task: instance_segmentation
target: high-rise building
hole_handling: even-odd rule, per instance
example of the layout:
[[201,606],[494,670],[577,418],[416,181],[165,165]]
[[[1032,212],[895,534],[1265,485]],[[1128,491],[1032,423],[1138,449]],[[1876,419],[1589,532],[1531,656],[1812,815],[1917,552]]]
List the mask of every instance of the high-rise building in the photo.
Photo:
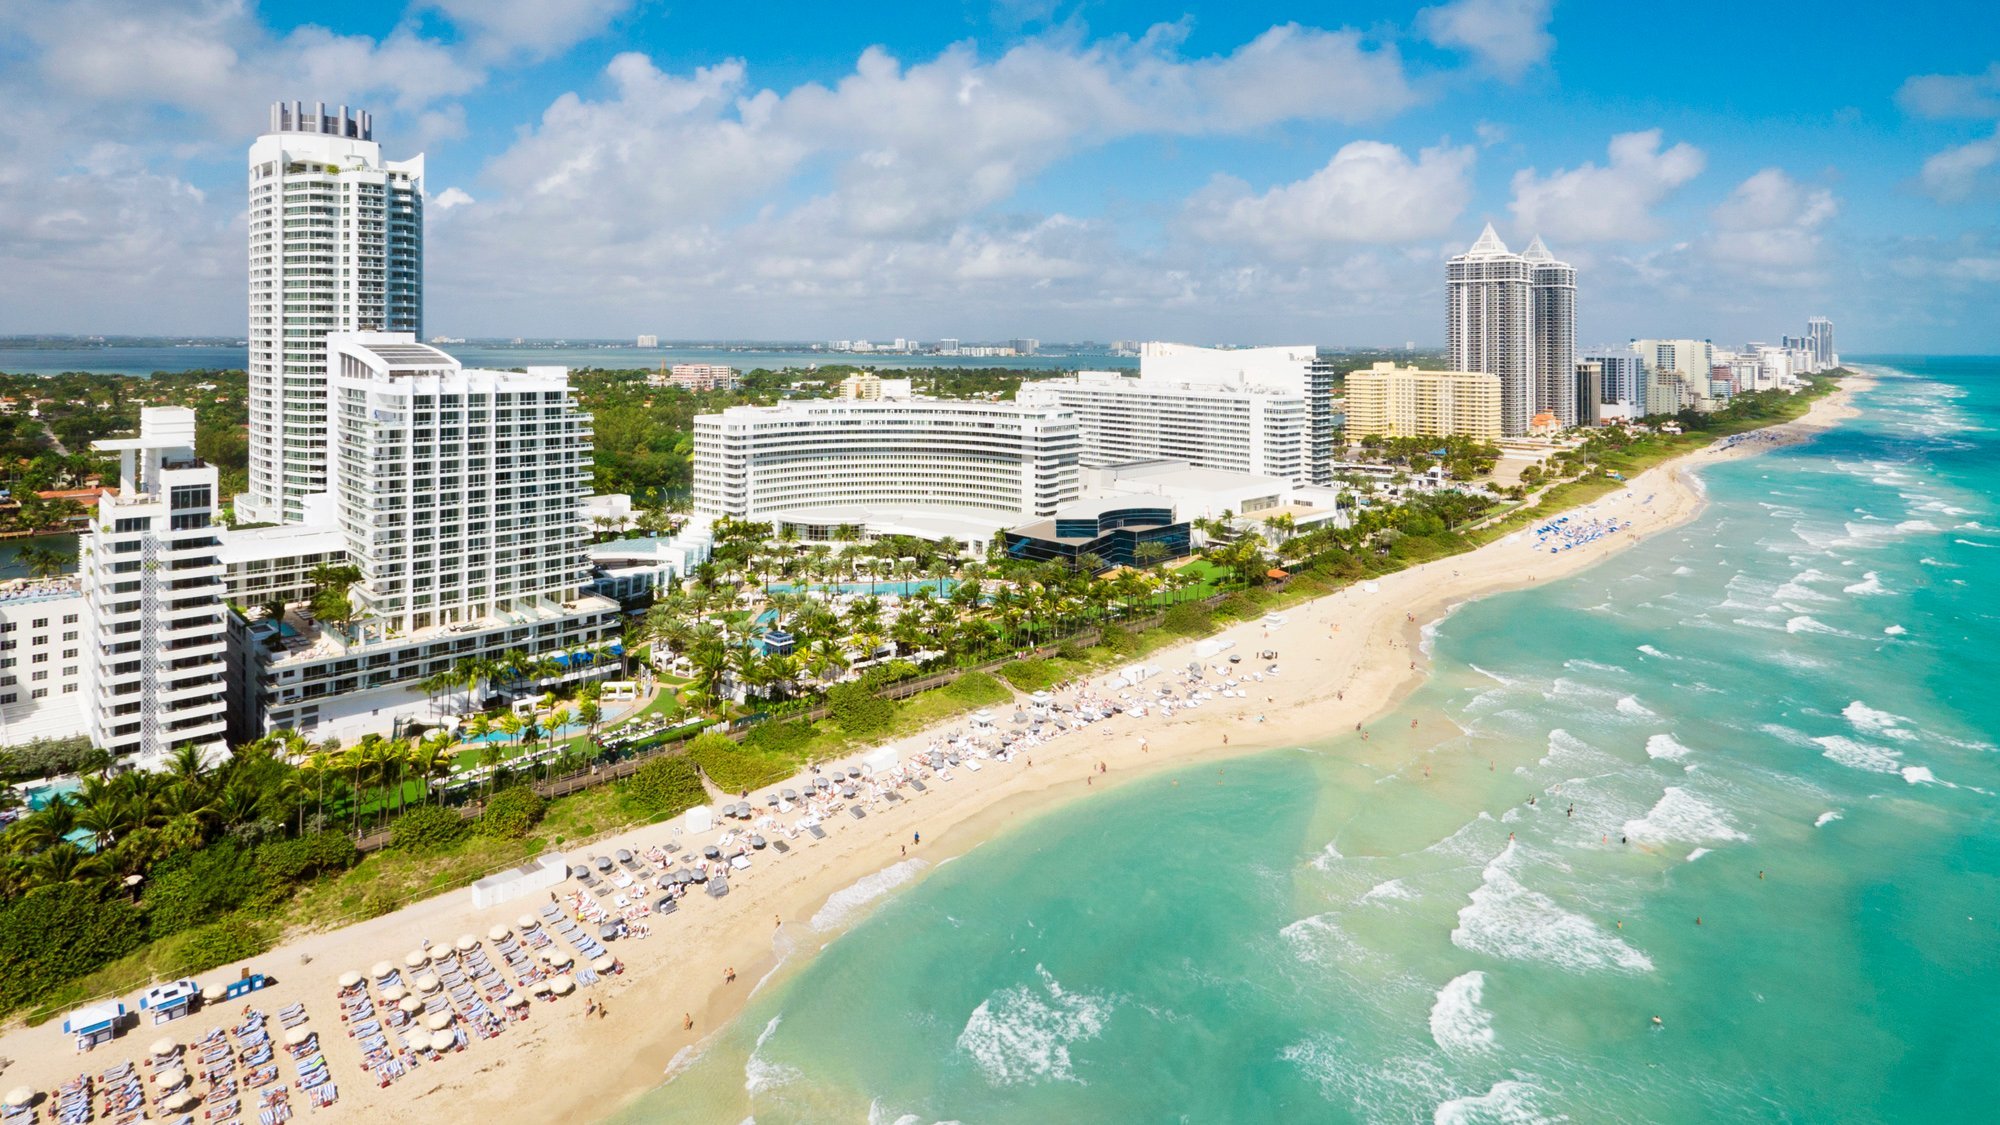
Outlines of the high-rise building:
[[1579,362],[1598,363],[1601,374],[1601,388],[1600,401],[1603,405],[1623,408],[1617,413],[1637,419],[1647,414],[1648,371],[1645,362],[1637,352],[1630,349],[1618,350],[1606,348],[1583,355]]
[[1143,460],[1183,460],[1196,467],[1280,477],[1299,485],[1312,482],[1312,436],[1309,404],[1304,393],[1237,382],[1186,382],[1142,373],[1138,378],[1114,372],[1081,372],[1075,377],[1025,382],[1015,395],[1018,402],[1073,412],[1082,432],[1082,465],[1095,468]]
[[1576,425],[1594,427],[1603,423],[1603,386],[1604,370],[1601,361],[1586,358],[1576,361],[1575,392],[1578,415]]
[[1680,393],[1670,396],[1676,404],[1670,407],[1654,402],[1649,392],[1648,413],[1672,413],[1690,407],[1700,410],[1713,409],[1711,381],[1716,352],[1710,341],[1689,339],[1639,339],[1631,342],[1631,347],[1655,377],[1649,388],[1660,386],[1659,376],[1672,376],[1680,385]]
[[1535,411],[1554,414],[1564,425],[1586,424],[1576,392],[1576,327],[1575,323],[1576,271],[1570,264],[1555,260],[1538,235],[1522,255],[1529,264],[1532,301],[1532,360]]
[[1555,259],[1538,236],[1523,254],[1510,252],[1489,223],[1466,253],[1450,258],[1447,267],[1450,368],[1460,371],[1483,371],[1500,377],[1503,429],[1509,436],[1527,433],[1531,417],[1541,413],[1553,414],[1564,426],[1578,423],[1574,376],[1576,357],[1575,332],[1576,271],[1569,264]]
[[1489,222],[1473,245],[1463,254],[1452,257],[1447,264],[1449,365],[1453,370],[1494,374],[1501,385],[1502,431],[1509,436],[1525,434],[1535,410],[1534,310],[1533,267],[1525,258],[1509,251]]
[[1834,347],[1833,324],[1828,318],[1815,316],[1808,319],[1806,339],[1808,349],[1816,372],[1829,370],[1837,365],[1837,354]]
[[94,449],[120,455],[120,486],[116,495],[103,495],[79,549],[79,579],[83,592],[90,739],[118,761],[141,768],[158,768],[182,745],[219,755],[226,750],[226,652],[223,566],[217,555],[219,540],[213,517],[217,503],[218,471],[195,456],[195,411],[179,407],[142,408],[139,436],[95,442]]
[[336,331],[422,332],[423,156],[404,161],[384,161],[368,112],[293,102],[272,106],[270,128],[249,149],[249,491],[236,501],[241,522],[302,522],[306,497],[327,489],[329,441],[325,336]]
[[1354,437],[1438,437],[1461,436],[1488,442],[1501,438],[1501,386],[1497,377],[1485,372],[1428,371],[1384,361],[1350,373],[1347,379],[1347,432]]

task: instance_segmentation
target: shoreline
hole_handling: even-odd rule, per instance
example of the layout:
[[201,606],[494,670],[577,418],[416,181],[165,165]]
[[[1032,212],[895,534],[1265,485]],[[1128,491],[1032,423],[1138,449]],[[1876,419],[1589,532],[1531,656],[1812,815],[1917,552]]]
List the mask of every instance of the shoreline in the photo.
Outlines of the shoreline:
[[[664,1070],[726,1028],[761,987],[790,975],[865,912],[864,907],[819,929],[811,923],[832,896],[902,861],[913,831],[924,836],[907,858],[923,860],[895,890],[1032,816],[1165,769],[1312,742],[1344,724],[1367,724],[1398,707],[1429,675],[1422,630],[1467,601],[1568,576],[1631,545],[1697,518],[1707,501],[1693,470],[1803,440],[1857,414],[1849,400],[1876,380],[1858,372],[1798,419],[1684,453],[1567,514],[1632,521],[1629,529],[1557,555],[1536,551],[1525,529],[1463,554],[1436,560],[1278,611],[1280,627],[1254,620],[1159,650],[1144,660],[1167,670],[1185,665],[1199,640],[1228,639],[1236,652],[1279,649],[1280,677],[1244,686],[1267,699],[1218,699],[1199,709],[1106,719],[954,780],[932,780],[930,791],[831,828],[826,840],[808,845],[804,837],[783,858],[760,852],[753,868],[731,874],[732,894],[652,921],[651,939],[617,941],[612,948],[629,969],[588,991],[609,1014],[586,1021],[581,1000],[532,1005],[532,1018],[383,1089],[365,1082],[354,1040],[333,1034],[334,976],[462,932],[478,933],[536,907],[538,895],[475,911],[464,888],[353,926],[301,938],[243,963],[281,979],[253,1001],[266,1010],[305,1001],[342,1087],[341,1106],[368,1118],[420,1113],[445,1123],[521,1119],[602,1120],[660,1084]],[[137,1056],[154,1032],[144,1027],[79,1060],[55,1025],[14,1029],[0,1039],[7,1084],[49,1089],[66,1076]],[[678,836],[678,818],[575,847],[572,860]],[[234,1007],[170,1025],[176,1035],[193,1036],[236,1013]],[[965,719],[892,741],[903,758]],[[204,980],[234,977],[233,964],[203,975]],[[589,1082],[550,1081],[564,1074],[591,1075]],[[696,1020],[692,1033],[680,1030],[684,1011]]]

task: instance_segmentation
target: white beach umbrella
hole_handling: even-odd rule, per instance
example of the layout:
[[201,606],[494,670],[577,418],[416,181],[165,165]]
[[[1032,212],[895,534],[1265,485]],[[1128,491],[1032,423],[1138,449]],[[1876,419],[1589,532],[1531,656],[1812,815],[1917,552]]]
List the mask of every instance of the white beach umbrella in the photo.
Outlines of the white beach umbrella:
[[557,968],[564,968],[574,964],[574,958],[572,954],[560,951],[549,958],[549,964]]
[[441,987],[441,983],[436,975],[426,972],[415,976],[413,983],[419,992],[426,993],[435,992]]
[[527,994],[519,992],[513,992],[503,1002],[504,1006],[517,1008],[527,1005],[530,1001]]
[[440,1052],[450,1050],[456,1046],[457,1038],[454,1032],[447,1030],[442,1030],[432,1033],[432,1045],[433,1049]]
[[178,1042],[170,1037],[162,1037],[154,1043],[151,1049],[151,1053],[156,1056],[171,1055],[178,1049]]
[[23,1086],[9,1091],[4,1099],[7,1106],[19,1108],[29,1105],[36,1097],[37,1091],[29,1087]]
[[227,987],[222,984],[214,984],[202,988],[201,995],[204,1001],[212,1003],[223,1001],[228,995]]
[[489,929],[489,939],[496,942],[504,940],[510,936],[512,932],[509,928],[503,924],[496,924]]
[[187,1090],[173,1097],[166,1103],[169,1109],[176,1112],[186,1110],[199,1103],[200,1098],[191,1091]]
[[531,991],[536,994],[544,994],[552,991],[552,984],[547,980],[542,980],[534,983],[531,987]]
[[567,995],[575,989],[575,983],[572,977],[566,974],[554,979],[551,983],[552,990],[558,995]]
[[475,935],[468,933],[460,936],[455,943],[456,949],[461,952],[468,952],[477,947],[479,942]]
[[616,958],[608,953],[595,959],[591,964],[592,969],[600,973],[610,972],[615,969],[618,963]]
[[362,975],[357,971],[350,970],[341,973],[337,980],[339,987],[343,989],[353,988],[362,982]]
[[388,985],[382,991],[382,998],[385,1003],[395,1003],[407,997],[407,989],[400,985]]
[[312,1033],[309,1029],[302,1027],[297,1027],[286,1031],[285,1042],[287,1046],[297,1046],[303,1044],[311,1037]]
[[414,969],[421,968],[429,962],[429,955],[422,950],[413,950],[405,956],[405,966]]
[[384,960],[376,963],[371,970],[371,975],[377,979],[387,976],[395,971],[395,967],[391,962]]
[[177,1066],[161,1070],[155,1077],[155,1081],[163,1091],[170,1091],[188,1082],[188,1077],[185,1071]]
[[535,916],[528,914],[524,914],[517,919],[517,926],[523,931],[530,931],[536,929],[539,924],[538,920]]
[[423,1009],[424,1001],[419,997],[412,995],[405,995],[398,1003],[399,1010],[407,1014],[413,1014]]
[[430,1014],[425,1021],[426,1027],[433,1032],[441,1031],[451,1026],[454,1016],[449,1009]]

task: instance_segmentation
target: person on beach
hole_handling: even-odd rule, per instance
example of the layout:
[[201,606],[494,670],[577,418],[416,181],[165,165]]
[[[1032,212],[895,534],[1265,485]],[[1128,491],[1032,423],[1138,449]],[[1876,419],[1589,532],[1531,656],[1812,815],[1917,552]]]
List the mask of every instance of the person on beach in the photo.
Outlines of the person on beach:
[[726,984],[733,984],[736,978],[736,973],[732,966],[725,969],[724,978]]
[[692,1018],[691,1013],[684,1013],[683,1026],[683,1031],[691,1031],[694,1025]]

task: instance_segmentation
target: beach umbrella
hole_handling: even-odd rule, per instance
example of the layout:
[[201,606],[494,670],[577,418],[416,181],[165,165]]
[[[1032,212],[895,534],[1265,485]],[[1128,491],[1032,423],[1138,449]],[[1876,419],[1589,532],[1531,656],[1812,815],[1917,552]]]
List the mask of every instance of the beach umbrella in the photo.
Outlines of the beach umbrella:
[[858,766],[850,765],[846,768],[847,777],[858,779],[861,775],[862,771]]
[[557,968],[563,968],[574,964],[574,958],[572,954],[565,952],[558,952],[550,958],[548,963]]
[[440,1052],[448,1051],[454,1049],[457,1044],[457,1037],[455,1032],[447,1030],[433,1032],[431,1043],[433,1050]]
[[428,1029],[434,1032],[443,1030],[449,1027],[453,1021],[453,1013],[447,1009],[429,1015],[425,1020],[425,1024]]
[[213,984],[202,988],[201,995],[203,1000],[212,1003],[219,1002],[225,999],[228,995],[226,986],[222,984]]
[[358,971],[349,970],[341,973],[337,980],[339,987],[343,989],[352,988],[361,983],[363,978]]
[[608,953],[595,959],[591,964],[592,969],[600,973],[612,972],[616,968],[618,963],[615,957]]
[[550,982],[552,991],[557,995],[567,995],[575,989],[575,983],[572,977],[566,974],[556,978]]
[[460,935],[455,944],[456,949],[461,952],[468,952],[475,948],[479,945],[478,939],[471,933]]
[[798,800],[798,794],[796,790],[789,788],[781,789],[781,795],[784,800],[788,802],[794,802]]
[[489,929],[489,939],[496,942],[504,940],[510,936],[512,932],[508,927],[503,924],[496,924]]
[[285,1037],[285,1043],[289,1046],[297,1046],[306,1042],[313,1033],[304,1027],[297,1027],[287,1030]]
[[595,865],[600,872],[610,872],[612,868],[613,862],[610,857],[600,856],[595,859]]
[[433,974],[427,972],[417,976],[413,982],[415,986],[420,992],[428,993],[437,991],[441,986],[439,979]]
[[532,915],[524,914],[517,919],[517,926],[524,932],[530,931],[536,929],[539,924],[538,920]]
[[29,1087],[23,1086],[9,1091],[4,1100],[6,1106],[15,1108],[24,1107],[32,1103],[37,1095],[37,1091]]
[[527,1005],[530,1001],[527,994],[519,992],[513,992],[503,1002],[503,1006],[517,1008]]
[[612,941],[618,936],[619,928],[616,924],[605,924],[600,926],[599,935],[599,941]]
[[1026,713],[1022,711],[1016,711],[1012,717],[1012,721],[1016,724],[1024,724],[1028,722],[1028,717]]
[[387,960],[376,962],[371,971],[371,975],[377,979],[388,976],[395,971],[395,967]]
[[163,1037],[154,1043],[151,1049],[151,1053],[156,1056],[171,1055],[178,1049],[178,1042],[170,1037]]
[[531,991],[538,995],[552,991],[552,987],[549,981],[544,980],[535,982],[531,987]]
[[188,1077],[185,1071],[177,1066],[161,1070],[156,1076],[155,1081],[164,1091],[170,1091],[179,1087],[188,1081]]
[[421,950],[413,950],[405,956],[405,966],[414,969],[421,968],[429,962],[429,957],[427,953]]
[[424,1001],[419,997],[412,995],[405,995],[397,1003],[398,1009],[407,1014],[413,1014],[423,1009]]
[[382,1000],[386,1003],[395,1004],[407,996],[407,989],[400,985],[389,985],[382,989]]
[[633,859],[633,854],[629,850],[621,848],[616,851],[615,855],[618,862],[623,863],[631,862]]
[[200,1099],[190,1089],[176,1095],[166,1103],[168,1108],[172,1111],[177,1112],[186,1110],[199,1103]]
[[443,954],[448,954],[452,949],[452,943],[445,941],[434,941],[429,943],[427,948],[438,952],[432,954],[434,959],[441,959]]
[[590,873],[588,867],[583,865],[575,865],[570,870],[570,876],[573,878],[582,879],[588,877]]

